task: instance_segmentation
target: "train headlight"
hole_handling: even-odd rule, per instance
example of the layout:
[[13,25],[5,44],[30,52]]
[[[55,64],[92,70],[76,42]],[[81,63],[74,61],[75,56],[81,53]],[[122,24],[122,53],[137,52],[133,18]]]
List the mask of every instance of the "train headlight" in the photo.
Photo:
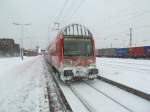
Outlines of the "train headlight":
[[98,74],[98,69],[89,69],[89,74]]
[[73,76],[73,74],[72,70],[64,70],[64,76]]

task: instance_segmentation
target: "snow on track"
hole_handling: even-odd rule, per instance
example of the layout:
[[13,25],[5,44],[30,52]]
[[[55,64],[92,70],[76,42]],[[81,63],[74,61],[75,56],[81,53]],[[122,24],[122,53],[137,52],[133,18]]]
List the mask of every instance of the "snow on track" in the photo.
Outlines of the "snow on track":
[[88,104],[86,105],[90,105],[88,106],[93,108],[91,110],[95,111],[96,112],[101,112],[99,111],[106,112],[115,112],[119,110],[121,112],[132,112],[119,105],[115,102],[110,99],[97,91],[96,90],[85,83],[81,82],[82,83],[77,82],[79,83],[71,84],[71,88],[78,94],[81,99],[82,97],[82,100]]
[[[107,112],[117,112],[115,111],[124,112],[149,112],[150,110],[150,102],[132,94],[125,91],[114,86],[97,79],[93,81],[82,81],[69,84],[69,87],[68,85],[61,82],[59,82],[59,84],[64,93],[64,94],[72,109],[75,112],[81,111],[82,112],[89,112],[87,111],[94,112],[100,112],[98,111]],[[86,110],[87,106],[89,108]]]
[[144,99],[132,94],[125,91],[121,89],[119,89],[119,88],[104,82],[100,80],[96,80],[92,81],[88,81],[87,83],[92,86],[98,90],[99,90],[106,94],[117,101],[118,102],[122,105],[123,105],[128,108],[134,112],[149,112],[150,110],[150,102],[146,100],[144,100]]
[[1,69],[0,72],[0,112],[11,112],[9,111],[16,112],[37,112],[41,111],[44,112],[48,112],[48,101],[46,97],[45,99],[46,94],[45,93],[46,89],[45,86],[45,82],[43,73],[44,71],[43,70],[42,57],[29,57],[31,58],[26,57],[23,61],[19,58],[8,58],[0,59],[0,67],[4,69]]
[[58,81],[60,87],[64,94],[64,95],[66,98],[71,107],[71,108],[73,111],[74,112],[88,112],[88,111],[84,105],[82,103],[74,94],[71,90],[67,85],[67,84],[64,83],[60,81]]
[[126,65],[126,63],[121,63],[109,61],[104,61],[106,62],[101,62],[101,64],[106,65],[104,64],[113,66],[113,68],[118,68],[118,67],[122,69],[128,70],[129,71],[140,72],[145,74],[150,75],[150,70],[147,65],[145,68],[143,64],[142,67],[140,64],[140,67],[139,67],[134,64],[132,64],[128,65],[130,64]]
[[[138,90],[141,91],[146,92],[144,93],[150,94],[150,72],[145,70],[146,71],[138,69],[139,67],[143,69],[144,66],[144,69],[150,70],[149,64],[150,66],[150,60],[144,60],[126,59],[108,58],[97,58],[97,66],[99,69],[99,75],[103,76],[104,77],[117,82],[125,85]],[[137,68],[137,69],[134,68],[138,67]],[[128,67],[127,65],[128,63]]]

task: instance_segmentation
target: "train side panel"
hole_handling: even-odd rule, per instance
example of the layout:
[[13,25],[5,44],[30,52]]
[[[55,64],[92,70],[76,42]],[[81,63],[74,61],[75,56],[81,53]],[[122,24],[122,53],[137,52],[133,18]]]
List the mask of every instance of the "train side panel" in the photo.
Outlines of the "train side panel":
[[116,48],[116,57],[123,58],[127,58],[128,56],[128,48]]
[[107,57],[115,57],[116,55],[116,53],[115,48],[107,48],[109,49],[104,49],[103,51],[103,55]]
[[141,57],[140,58],[144,57],[144,47],[131,47],[133,48],[129,48],[128,51],[128,56],[130,57],[137,58]]
[[48,47],[48,52],[47,61],[52,64],[55,68],[58,68],[59,66],[59,62],[58,51],[57,47],[58,43],[57,44],[57,39],[54,39],[51,44],[49,48]]
[[97,52],[98,50],[97,55],[99,57],[100,57],[104,56],[104,52],[103,54],[104,50],[105,49],[98,49]]
[[150,58],[150,46],[144,46],[144,53],[145,57]]

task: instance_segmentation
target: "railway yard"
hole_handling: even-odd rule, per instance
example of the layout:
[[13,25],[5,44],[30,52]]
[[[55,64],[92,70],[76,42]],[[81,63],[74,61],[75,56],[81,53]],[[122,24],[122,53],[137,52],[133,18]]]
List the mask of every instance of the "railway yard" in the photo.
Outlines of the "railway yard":
[[96,0],[14,0],[1,0],[0,3],[0,112],[150,112],[150,31],[150,0]]
[[99,69],[99,73],[98,78],[94,80],[90,80],[80,81],[69,83],[65,83],[59,80],[56,76],[57,74],[48,63],[44,60],[43,56],[37,56],[33,57],[25,57],[23,62],[20,58],[0,58],[0,65],[1,69],[0,74],[0,112],[7,112],[11,110],[13,112],[60,112],[117,112],[115,111],[124,112],[149,112],[150,110],[150,64],[150,60],[136,59],[130,59],[108,58],[96,58],[97,62],[97,68]]

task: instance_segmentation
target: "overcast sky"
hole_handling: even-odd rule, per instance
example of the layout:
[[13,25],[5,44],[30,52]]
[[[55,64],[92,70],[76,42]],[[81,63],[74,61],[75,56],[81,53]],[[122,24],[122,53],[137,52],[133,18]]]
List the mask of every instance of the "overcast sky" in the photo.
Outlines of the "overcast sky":
[[[61,27],[71,23],[79,23],[84,25],[88,27],[91,31],[96,41],[96,48],[121,47],[125,47],[129,46],[129,28],[132,27],[133,31],[133,46],[150,45],[150,0],[0,0],[0,38],[14,38],[17,43],[20,43],[21,35],[21,26],[16,26],[12,24],[13,22],[20,23],[29,23],[33,25],[29,26],[24,26],[24,44],[25,48],[32,48],[38,45],[43,48],[46,48],[54,36],[55,32],[52,32],[53,22],[57,21],[61,23]],[[63,9],[64,3],[66,3],[64,8]]]

